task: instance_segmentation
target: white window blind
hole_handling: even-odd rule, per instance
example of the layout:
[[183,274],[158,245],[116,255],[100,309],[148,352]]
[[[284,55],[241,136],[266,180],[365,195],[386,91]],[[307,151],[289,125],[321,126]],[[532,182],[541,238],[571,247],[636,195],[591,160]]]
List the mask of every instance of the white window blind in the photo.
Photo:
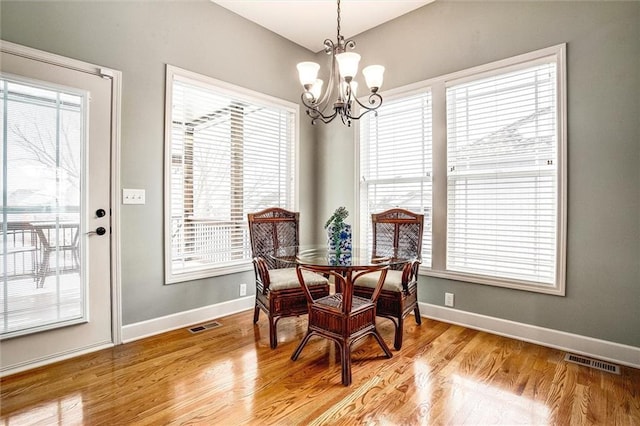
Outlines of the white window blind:
[[274,206],[290,209],[294,208],[295,113],[293,109],[241,93],[237,93],[208,82],[173,74],[170,134],[170,265],[169,282],[214,275],[217,268],[227,271],[235,265],[247,265],[250,259],[250,250],[246,214]]
[[385,104],[374,114],[365,115],[360,123],[360,169],[361,173],[360,188],[360,231],[361,245],[371,247],[372,243],[371,214],[397,207],[424,214],[425,218],[422,251],[422,261],[424,266],[431,266],[432,156],[432,132],[431,93],[427,91],[398,99],[385,100]]
[[2,137],[2,151],[0,158],[4,172],[0,182],[4,193],[0,206],[2,218],[0,238],[0,339],[86,322],[87,314],[84,253],[79,236],[83,199],[83,178],[86,165],[84,159],[86,122],[88,118],[88,93],[75,89],[58,86],[48,82],[3,75],[0,79],[0,133]]
[[490,76],[447,85],[446,91],[448,188],[446,269],[452,271],[552,286],[556,281],[558,224],[558,130],[556,64],[554,55],[548,59]]

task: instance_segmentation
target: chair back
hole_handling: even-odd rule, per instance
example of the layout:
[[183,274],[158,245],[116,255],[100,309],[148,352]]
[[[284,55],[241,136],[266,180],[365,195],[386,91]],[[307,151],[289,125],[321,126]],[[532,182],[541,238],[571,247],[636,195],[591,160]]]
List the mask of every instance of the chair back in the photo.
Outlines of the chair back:
[[377,256],[413,256],[420,260],[421,256],[424,215],[414,213],[410,211],[402,209],[391,209],[380,213],[372,214],[373,244],[373,254]]
[[252,253],[253,258],[259,257],[263,258],[269,269],[277,269],[291,266],[282,262],[278,262],[271,256],[279,247],[299,246],[299,213],[279,208],[269,208],[259,212],[248,214],[248,222]]

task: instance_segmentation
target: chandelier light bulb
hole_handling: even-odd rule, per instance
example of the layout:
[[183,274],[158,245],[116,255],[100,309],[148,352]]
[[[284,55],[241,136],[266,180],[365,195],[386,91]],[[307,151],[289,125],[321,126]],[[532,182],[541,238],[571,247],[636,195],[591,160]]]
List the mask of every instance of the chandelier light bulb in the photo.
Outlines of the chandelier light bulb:
[[320,68],[320,65],[314,62],[302,62],[297,64],[297,67],[300,81],[303,86],[308,91],[311,86],[316,82],[318,73]]
[[336,55],[335,57],[338,63],[339,71],[340,75],[346,80],[354,78],[357,73],[358,67],[359,62],[361,58],[359,54],[352,52],[345,52]]
[[375,93],[382,85],[383,81],[383,75],[385,70],[384,66],[378,65],[371,65],[361,70],[364,76],[368,87]]

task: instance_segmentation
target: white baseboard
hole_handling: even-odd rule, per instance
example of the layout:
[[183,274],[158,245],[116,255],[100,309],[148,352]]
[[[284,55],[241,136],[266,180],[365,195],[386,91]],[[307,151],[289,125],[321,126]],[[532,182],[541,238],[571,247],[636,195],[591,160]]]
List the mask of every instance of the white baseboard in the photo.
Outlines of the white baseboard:
[[486,332],[529,342],[569,352],[583,355],[640,369],[640,348],[565,332],[468,312],[426,303],[419,303],[421,316]]
[[69,359],[104,349],[110,348],[115,345],[111,342],[100,342],[93,345],[60,353],[54,354],[41,358],[21,363],[3,367],[0,370],[0,378],[8,376],[43,366]]
[[126,343],[172,330],[192,325],[198,323],[214,319],[250,309],[255,306],[255,296],[248,296],[242,298],[207,306],[162,317],[123,326],[122,329],[122,342]]
[[[640,348],[565,332],[449,308],[425,303],[419,303],[422,316],[441,321],[549,347],[640,369]],[[122,327],[123,344],[129,342],[165,332],[248,310],[254,307],[254,295],[221,303],[128,325]],[[40,360],[36,363],[22,366],[15,366],[0,372],[0,377],[17,373],[28,369],[113,346],[109,344],[86,349],[82,351],[66,354],[59,354],[52,359]]]

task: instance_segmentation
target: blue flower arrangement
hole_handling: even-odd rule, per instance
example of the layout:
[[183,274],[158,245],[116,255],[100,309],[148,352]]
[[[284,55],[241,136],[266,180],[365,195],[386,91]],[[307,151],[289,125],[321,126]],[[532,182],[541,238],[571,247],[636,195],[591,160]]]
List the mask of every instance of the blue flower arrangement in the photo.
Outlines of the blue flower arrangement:
[[351,225],[344,223],[344,221],[348,216],[348,211],[343,205],[337,209],[335,211],[325,224],[324,228],[327,230],[329,251],[332,255],[336,256],[337,259],[341,259],[341,253],[350,253],[352,249],[352,236]]

